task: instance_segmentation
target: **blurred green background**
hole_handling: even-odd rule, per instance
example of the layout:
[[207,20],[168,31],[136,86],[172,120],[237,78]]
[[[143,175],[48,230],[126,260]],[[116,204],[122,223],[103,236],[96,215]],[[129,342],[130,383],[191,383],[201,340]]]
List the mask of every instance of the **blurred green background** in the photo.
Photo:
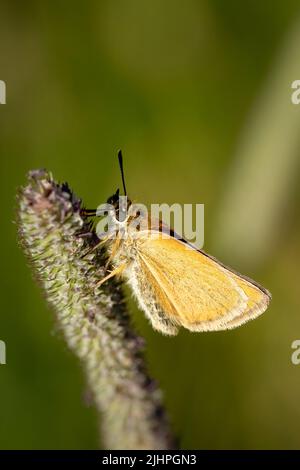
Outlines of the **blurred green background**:
[[61,181],[67,180],[90,208],[102,202],[121,184],[115,154],[119,147],[124,151],[128,190],[134,199],[141,202],[205,203],[205,250],[266,286],[274,294],[271,306],[262,317],[234,331],[196,334],[183,331],[176,338],[166,338],[154,332],[134,303],[130,301],[137,330],[147,338],[147,357],[151,372],[159,381],[164,392],[166,405],[182,448],[300,448],[300,367],[291,363],[291,342],[300,337],[299,267],[300,263],[299,179],[300,143],[300,106],[291,104],[291,83],[300,77],[300,10],[298,1],[220,0],[151,0],[114,0],[78,2],[38,1],[17,2],[2,0],[0,10],[0,78],[7,84],[7,104],[0,106],[1,228],[1,296],[0,337],[7,345],[7,364],[0,367],[0,448],[98,448],[98,422],[95,410],[87,401],[82,370],[55,329],[53,316],[47,307],[17,244],[14,221],[16,188],[25,183],[28,169],[46,167]]

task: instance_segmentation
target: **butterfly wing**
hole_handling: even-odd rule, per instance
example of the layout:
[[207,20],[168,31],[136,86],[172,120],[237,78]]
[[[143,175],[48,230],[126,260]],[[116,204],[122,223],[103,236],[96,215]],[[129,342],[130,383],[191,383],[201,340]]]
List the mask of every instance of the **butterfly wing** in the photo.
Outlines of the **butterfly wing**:
[[243,313],[239,316],[226,323],[226,329],[232,329],[239,326],[244,323],[255,318],[264,312],[268,306],[271,299],[271,294],[265,289],[250,279],[229,270],[229,272],[234,278],[238,284],[240,288],[242,288],[248,298],[247,307]]
[[138,256],[137,267],[139,271],[139,278],[143,279],[144,285],[150,286],[153,298],[146,309],[141,305],[151,320],[151,305],[158,307],[168,321],[173,325],[183,326],[192,331],[213,331],[237,327],[243,323],[258,316],[267,308],[270,298],[269,293],[249,279],[243,277],[224,266],[213,258],[183,242],[172,237],[151,237],[141,237],[137,246]]

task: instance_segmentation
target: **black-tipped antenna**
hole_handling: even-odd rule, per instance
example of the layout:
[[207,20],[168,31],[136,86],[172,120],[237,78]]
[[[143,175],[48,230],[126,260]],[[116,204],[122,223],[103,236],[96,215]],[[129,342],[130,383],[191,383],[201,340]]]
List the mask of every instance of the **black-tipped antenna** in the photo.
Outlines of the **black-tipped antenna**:
[[122,178],[122,182],[124,191],[124,195],[127,196],[127,192],[126,189],[124,173],[123,164],[123,160],[122,151],[120,150],[119,149],[118,154],[119,165],[120,169]]

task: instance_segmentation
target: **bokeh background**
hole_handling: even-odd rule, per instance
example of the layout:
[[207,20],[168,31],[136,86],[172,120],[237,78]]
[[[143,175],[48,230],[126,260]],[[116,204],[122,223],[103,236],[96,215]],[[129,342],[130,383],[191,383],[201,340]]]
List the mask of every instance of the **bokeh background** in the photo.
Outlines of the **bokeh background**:
[[298,1],[222,0],[115,0],[76,2],[50,0],[19,2],[1,0],[0,29],[0,78],[7,84],[7,105],[0,105],[1,231],[1,272],[0,337],[7,345],[7,364],[0,367],[0,448],[98,448],[98,420],[94,407],[88,404],[82,370],[56,330],[53,316],[47,307],[18,246],[14,222],[15,196],[18,187],[25,183],[28,170],[45,166],[60,181],[67,180],[90,208],[107,199],[120,184],[116,153],[122,147],[125,158],[127,184],[131,196],[139,202],[205,203],[205,249],[236,269],[256,279],[272,292],[274,300],[264,316],[231,332],[193,334],[183,331],[176,338],[166,338],[154,332],[130,299],[136,329],[147,339],[147,358],[151,372],[159,381],[164,392],[166,405],[182,447],[187,449],[268,448],[300,448],[300,367],[291,363],[291,342],[300,338],[300,302],[299,298],[300,234],[299,207],[300,107],[291,103],[291,83],[300,77],[300,10]]

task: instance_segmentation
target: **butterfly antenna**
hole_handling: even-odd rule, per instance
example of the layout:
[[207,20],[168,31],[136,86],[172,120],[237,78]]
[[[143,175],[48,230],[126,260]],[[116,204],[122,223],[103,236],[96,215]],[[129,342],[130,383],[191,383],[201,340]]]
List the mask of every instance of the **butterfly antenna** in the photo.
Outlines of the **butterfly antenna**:
[[118,154],[119,165],[120,169],[122,178],[122,182],[125,196],[127,196],[127,192],[126,189],[124,173],[123,164],[123,160],[122,151],[120,150],[119,149]]

